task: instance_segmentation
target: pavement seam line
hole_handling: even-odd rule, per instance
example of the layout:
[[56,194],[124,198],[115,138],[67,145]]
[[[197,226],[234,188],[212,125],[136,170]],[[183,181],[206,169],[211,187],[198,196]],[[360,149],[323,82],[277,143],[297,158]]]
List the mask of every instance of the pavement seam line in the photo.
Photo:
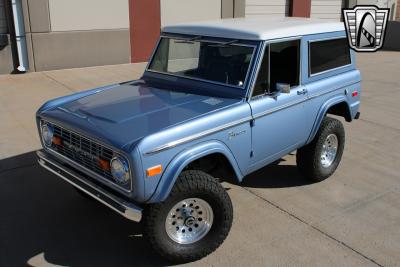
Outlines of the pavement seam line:
[[396,132],[400,132],[400,129],[387,125],[383,125],[383,124],[368,120],[363,118],[359,118],[359,120],[364,122],[372,124],[376,126],[378,126],[384,128],[388,128]]
[[72,93],[76,93],[76,91],[74,89],[59,81],[49,75],[48,76],[45,72],[41,72],[41,74],[53,81],[64,87],[68,90],[72,92]]
[[[344,209],[343,208],[343,213],[346,213],[365,204],[367,204],[371,202],[379,199],[385,196],[390,193],[397,192],[399,191],[399,187],[395,187],[391,189],[389,189],[381,193],[374,194],[374,195],[363,200],[358,201],[352,205]],[[319,222],[325,222],[331,220],[337,216],[338,215],[333,215]]]
[[283,212],[289,216],[302,223],[308,226],[317,231],[326,237],[338,243],[354,252],[363,258],[378,266],[383,267],[383,265],[377,262],[373,259],[365,255],[364,254],[348,245],[344,242],[334,237],[315,226],[309,223],[304,220],[281,207],[262,196],[251,190],[245,187],[241,187],[245,190],[252,194],[258,198],[271,205],[277,209]]

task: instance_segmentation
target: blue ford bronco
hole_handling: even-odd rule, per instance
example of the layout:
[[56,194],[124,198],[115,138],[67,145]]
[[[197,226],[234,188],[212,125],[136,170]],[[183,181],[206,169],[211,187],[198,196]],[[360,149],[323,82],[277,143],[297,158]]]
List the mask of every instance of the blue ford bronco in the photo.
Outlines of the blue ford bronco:
[[52,100],[44,104],[37,112],[37,123],[43,149],[37,152],[40,165],[70,183],[82,194],[100,202],[129,219],[144,224],[144,233],[154,249],[164,257],[175,262],[186,262],[199,259],[214,251],[224,240],[230,230],[233,218],[232,202],[219,181],[230,179],[241,182],[245,176],[296,150],[297,167],[304,176],[315,181],[322,181],[333,174],[341,159],[345,142],[345,133],[342,123],[329,115],[342,116],[348,123],[359,117],[360,89],[360,72],[356,69],[354,52],[349,48],[342,23],[296,18],[250,19],[246,18],[184,24],[164,27],[152,56],[142,77],[138,80],[97,88]]

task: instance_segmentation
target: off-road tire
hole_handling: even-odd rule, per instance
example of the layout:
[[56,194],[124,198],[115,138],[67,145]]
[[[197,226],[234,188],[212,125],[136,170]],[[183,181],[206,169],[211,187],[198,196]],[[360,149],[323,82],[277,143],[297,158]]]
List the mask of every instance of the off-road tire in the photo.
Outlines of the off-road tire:
[[[296,158],[297,166],[301,173],[306,177],[316,182],[323,181],[334,173],[340,163],[344,148],[345,142],[345,133],[343,125],[339,120],[329,117],[325,117],[322,122],[318,131],[312,142],[305,146],[297,150]],[[335,159],[330,166],[324,167],[321,162],[321,156],[323,145],[326,139],[330,134],[335,134],[338,140],[338,145]]]
[[[228,235],[232,224],[233,216],[233,210],[230,198],[226,191],[216,179],[204,172],[196,170],[189,170],[181,173],[178,178],[168,198],[163,202],[148,206],[144,211],[144,234],[156,252],[157,252],[163,257],[172,262],[179,263],[191,262],[202,258],[211,253],[219,247]],[[214,216],[212,225],[210,230],[203,238],[196,242],[191,244],[180,244],[171,239],[166,232],[165,223],[169,211],[175,204],[187,198],[199,198],[207,202],[212,208]]]

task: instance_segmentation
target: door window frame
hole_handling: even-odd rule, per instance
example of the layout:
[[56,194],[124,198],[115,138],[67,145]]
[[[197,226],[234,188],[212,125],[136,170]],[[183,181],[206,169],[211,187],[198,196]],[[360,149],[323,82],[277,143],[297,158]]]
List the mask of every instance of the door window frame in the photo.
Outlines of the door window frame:
[[275,95],[270,95],[265,93],[253,97],[254,90],[259,73],[264,55],[267,50],[268,52],[268,81],[270,81],[270,45],[276,43],[280,43],[285,42],[294,41],[298,40],[299,42],[299,70],[299,81],[298,85],[294,86],[290,88],[291,91],[301,86],[302,86],[303,66],[302,62],[303,58],[302,54],[303,46],[303,36],[296,36],[292,37],[288,37],[276,39],[268,40],[263,42],[262,52],[260,53],[260,57],[257,63],[255,71],[256,74],[253,79],[250,85],[250,89],[249,96],[250,101],[258,99],[266,96],[271,97],[275,97]]
[[[308,40],[307,44],[308,54],[308,77],[312,77],[331,72],[344,68],[351,66],[353,64],[352,59],[351,52],[349,51],[349,57],[350,63],[345,65],[343,65],[336,67],[332,68],[322,71],[314,73],[311,73],[311,44],[313,43],[327,41],[341,39],[346,39],[345,41],[347,42],[346,36],[338,36],[330,38],[328,37],[317,39]],[[348,49],[351,50],[350,48]]]
[[302,78],[303,84],[308,84],[327,78],[343,73],[355,70],[355,55],[354,50],[350,49],[351,64],[337,68],[338,69],[332,69],[328,71],[319,73],[311,76],[309,76],[309,42],[327,40],[339,38],[346,38],[346,33],[343,29],[343,31],[330,32],[311,35],[307,35],[303,36],[303,58],[302,67],[303,71],[302,74]]

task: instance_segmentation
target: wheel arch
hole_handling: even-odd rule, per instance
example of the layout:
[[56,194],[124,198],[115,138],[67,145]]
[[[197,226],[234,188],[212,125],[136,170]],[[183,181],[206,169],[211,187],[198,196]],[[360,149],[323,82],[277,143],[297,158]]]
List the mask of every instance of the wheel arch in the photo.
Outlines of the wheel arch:
[[148,203],[154,203],[163,201],[167,198],[179,175],[188,166],[192,163],[210,156],[223,157],[232,169],[232,173],[234,174],[236,181],[242,181],[243,175],[237,163],[235,158],[229,148],[223,143],[217,140],[213,140],[198,144],[182,151],[175,156],[170,162],[165,170],[155,191],[148,201]]
[[337,103],[329,107],[326,113],[343,117],[347,122],[351,122],[352,120],[352,118],[350,108],[347,102],[346,101],[342,101],[342,102]]
[[319,111],[308,139],[307,144],[311,142],[314,138],[319,128],[324,117],[328,114],[330,114],[344,117],[347,122],[351,122],[352,120],[351,110],[349,105],[345,97],[346,96],[341,95],[329,99],[322,105]]

